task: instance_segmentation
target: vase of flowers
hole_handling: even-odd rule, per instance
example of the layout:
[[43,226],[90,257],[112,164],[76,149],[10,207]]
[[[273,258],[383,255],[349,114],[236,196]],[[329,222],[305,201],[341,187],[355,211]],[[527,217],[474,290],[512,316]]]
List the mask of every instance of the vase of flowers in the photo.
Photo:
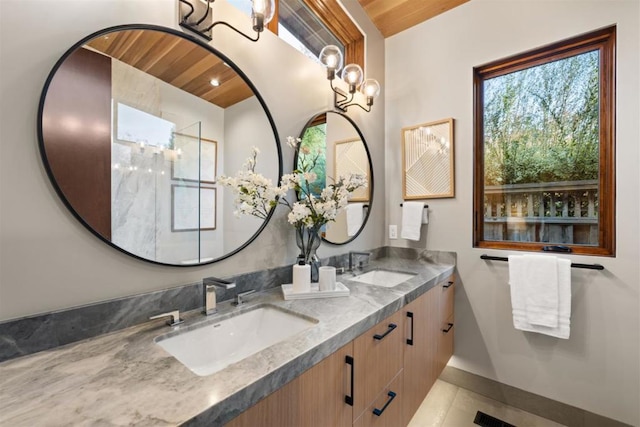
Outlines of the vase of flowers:
[[311,227],[301,226],[296,228],[296,243],[301,252],[298,256],[298,263],[302,260],[305,264],[309,264],[311,267],[311,281],[315,283],[318,279],[318,275],[319,259],[316,254],[317,249],[319,248],[321,243],[320,228],[318,227]]
[[[316,175],[314,171],[319,157],[319,153],[311,153],[307,147],[300,147],[298,154],[298,167],[289,174],[283,175],[279,186],[275,186],[271,181],[255,171],[259,150],[253,146],[252,153],[235,177],[222,176],[217,180],[221,185],[229,187],[235,194],[235,215],[248,214],[265,219],[271,210],[279,204],[287,206],[290,211],[287,217],[288,221],[296,230],[296,243],[301,251],[298,259],[317,267],[316,251],[321,243],[320,231],[324,225],[335,220],[339,211],[347,206],[351,193],[357,189],[368,185],[365,176],[360,174],[350,174],[338,177],[323,188],[315,188]],[[286,143],[296,150],[301,138],[288,137]],[[297,194],[297,201],[291,202],[285,197],[290,190]]]

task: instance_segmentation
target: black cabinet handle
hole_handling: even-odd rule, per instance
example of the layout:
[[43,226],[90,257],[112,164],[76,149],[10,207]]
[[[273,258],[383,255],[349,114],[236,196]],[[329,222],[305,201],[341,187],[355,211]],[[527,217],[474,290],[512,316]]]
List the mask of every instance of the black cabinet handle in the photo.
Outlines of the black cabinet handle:
[[397,325],[392,323],[391,322],[388,326],[388,330],[384,333],[382,335],[378,334],[376,334],[372,337],[377,340],[381,340],[384,338],[395,329],[397,328]]
[[448,325],[446,329],[442,329],[442,332],[447,333],[451,330],[454,325],[453,323],[448,323]]
[[347,355],[345,358],[345,363],[351,366],[350,385],[350,395],[345,395],[345,403],[351,406],[353,406],[354,402],[354,360],[352,356]]
[[448,281],[446,285],[443,285],[444,290],[445,289],[450,287],[455,283],[452,281]]
[[384,406],[380,409],[376,408],[373,409],[373,414],[377,416],[379,416],[385,411],[388,406],[394,399],[396,397],[396,393],[392,391],[389,391],[388,394],[389,399],[387,401]]
[[413,346],[414,330],[414,313],[412,312],[408,312],[406,313],[407,317],[411,319],[411,338],[407,339],[406,342],[409,345]]
[[573,251],[570,247],[562,245],[549,245],[547,246],[543,246],[542,251],[552,252],[570,253]]

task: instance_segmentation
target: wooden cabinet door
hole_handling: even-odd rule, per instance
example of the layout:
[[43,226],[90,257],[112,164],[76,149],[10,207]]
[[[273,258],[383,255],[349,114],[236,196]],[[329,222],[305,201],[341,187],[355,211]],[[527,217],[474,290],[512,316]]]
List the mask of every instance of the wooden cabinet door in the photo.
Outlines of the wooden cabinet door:
[[352,392],[350,386],[351,366],[346,363],[347,356],[353,357],[353,344],[349,343],[300,376],[268,396],[228,423],[227,427],[328,427],[346,427],[352,425],[353,418],[352,407],[345,403],[345,396]]
[[387,387],[385,387],[372,403],[354,423],[354,427],[397,427],[406,425],[406,423],[400,424],[403,417],[403,407],[404,391],[403,382],[404,376],[402,370]]
[[403,425],[407,425],[433,385],[437,377],[436,373],[437,359],[437,346],[440,335],[439,330],[440,323],[439,318],[439,310],[440,288],[436,286],[403,308],[405,318],[404,361],[404,370]]
[[367,331],[354,340],[354,370],[355,380],[353,416],[356,420],[385,387],[397,374],[402,369],[403,359],[403,334],[402,329],[403,321],[402,316],[404,311],[400,310]]

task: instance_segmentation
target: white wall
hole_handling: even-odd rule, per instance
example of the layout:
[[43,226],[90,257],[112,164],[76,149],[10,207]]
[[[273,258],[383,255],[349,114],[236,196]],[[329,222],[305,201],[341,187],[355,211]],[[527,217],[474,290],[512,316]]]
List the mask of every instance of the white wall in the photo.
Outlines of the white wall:
[[[261,105],[256,97],[251,97],[226,109],[224,125],[225,151],[221,163],[227,176],[235,176],[237,172],[244,169],[244,165],[251,154],[252,147],[256,147],[259,151],[255,171],[270,179],[273,184],[278,185],[278,154],[272,139],[264,138],[272,132],[270,125]],[[253,216],[247,215],[236,216],[233,212],[237,209],[234,203],[235,196],[229,188],[219,187],[222,193],[218,198],[223,201],[221,213],[226,225],[224,231],[224,246],[227,252],[238,248],[252,236],[259,228],[263,221]]]
[[[194,282],[211,275],[222,276],[293,263],[297,254],[293,231],[284,218],[286,211],[281,207],[263,233],[242,252],[224,261],[207,266],[182,268],[160,266],[133,259],[106,245],[77,222],[58,198],[46,175],[38,149],[36,130],[37,108],[41,90],[47,76],[57,59],[73,44],[90,33],[109,26],[131,23],[147,23],[177,28],[177,0],[0,0],[0,7],[0,216],[0,320],[4,320]],[[257,87],[272,113],[282,141],[288,135],[297,135],[311,116],[330,107],[331,98],[324,70],[272,34],[265,32],[258,43],[250,42],[224,27],[215,27],[212,44],[236,63]],[[372,218],[359,239],[348,246],[335,247],[325,243],[318,251],[321,256],[380,246],[383,242],[382,226],[383,216],[384,185],[381,181],[376,187]],[[377,176],[383,181],[383,102],[370,114],[354,112],[353,117],[369,140]],[[384,64],[384,44],[381,36],[374,30],[367,39],[370,74],[383,80]],[[246,30],[250,30],[250,19],[220,0],[215,5],[216,15]],[[291,170],[293,152],[284,147],[285,172]],[[47,17],[38,21],[37,29],[27,29],[24,18]],[[365,16],[357,2],[348,2],[357,19]],[[368,31],[373,27],[366,21],[362,27]]]
[[[640,425],[639,407],[640,397],[639,310],[640,275],[639,188],[640,177],[638,172],[639,146],[640,11],[637,0],[568,1],[498,0],[475,0],[386,40],[386,146],[387,160],[386,167],[388,224],[400,224],[401,214],[399,204],[402,200],[400,133],[402,127],[449,117],[455,117],[456,198],[430,201],[430,223],[422,247],[456,251],[462,286],[457,289],[455,355],[450,363],[454,366],[498,381],[635,425]],[[598,262],[607,267],[605,271],[576,270],[572,272],[573,292],[571,339],[566,341],[514,330],[512,325],[506,263],[492,263],[480,260],[479,256],[485,252],[501,256],[507,252],[472,249],[472,67],[612,24],[617,24],[618,33],[617,54],[617,258],[571,257],[576,262]],[[408,245],[403,240],[390,240],[393,245]]]

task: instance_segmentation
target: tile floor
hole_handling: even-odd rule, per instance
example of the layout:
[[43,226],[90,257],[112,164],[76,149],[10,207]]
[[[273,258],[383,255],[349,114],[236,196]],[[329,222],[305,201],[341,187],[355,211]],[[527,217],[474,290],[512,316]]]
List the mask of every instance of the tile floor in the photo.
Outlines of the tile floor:
[[477,411],[481,411],[487,414],[519,427],[562,427],[563,425],[513,407],[504,404],[481,395],[437,379],[436,383],[415,414],[408,427],[478,427],[474,422]]

